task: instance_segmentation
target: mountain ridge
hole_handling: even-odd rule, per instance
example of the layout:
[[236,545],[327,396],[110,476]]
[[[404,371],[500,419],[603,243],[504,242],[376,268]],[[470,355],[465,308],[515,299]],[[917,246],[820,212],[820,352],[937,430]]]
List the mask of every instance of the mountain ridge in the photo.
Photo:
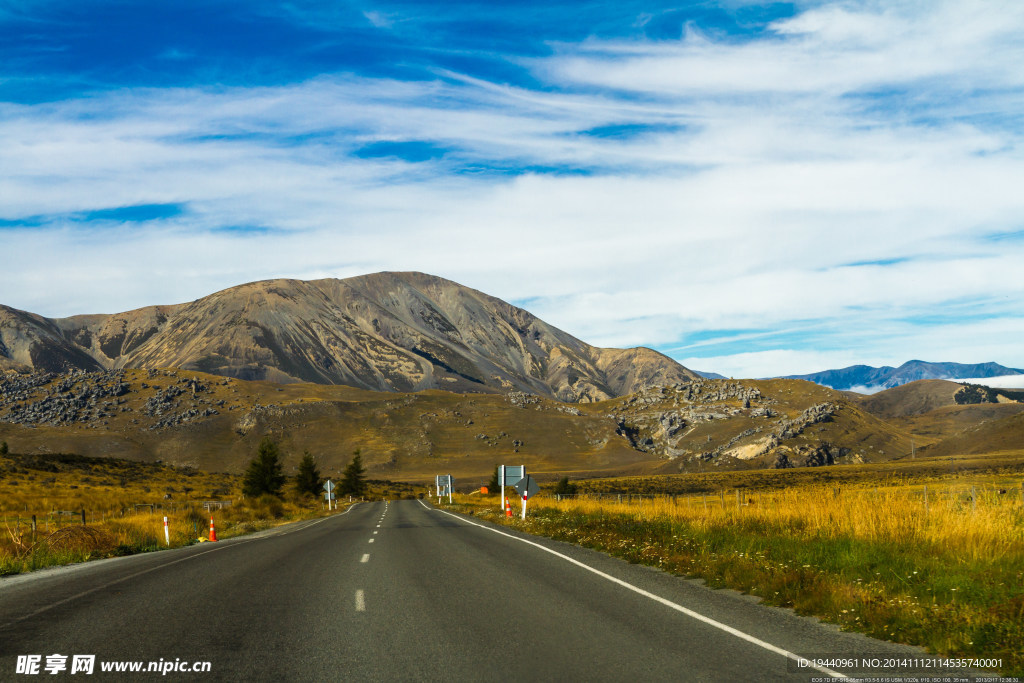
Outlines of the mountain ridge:
[[898,367],[886,366],[876,367],[865,365],[857,365],[800,375],[786,375],[784,379],[804,379],[836,390],[875,389],[889,389],[918,380],[933,379],[951,380],[994,377],[1007,375],[1024,374],[1024,370],[1009,368],[993,362],[974,364],[965,364],[949,362],[930,362],[918,360],[910,360]]
[[443,278],[416,272],[384,272],[344,279],[297,280],[275,279],[237,285],[187,303],[145,307],[111,315],[91,314],[52,319],[0,305],[0,368],[42,371],[180,368],[242,379],[346,385],[370,390],[408,392],[436,388],[460,392],[502,393],[520,390],[570,402],[591,402],[628,394],[648,385],[684,383],[699,377],[672,359],[648,348],[602,349],[586,343],[507,302]]

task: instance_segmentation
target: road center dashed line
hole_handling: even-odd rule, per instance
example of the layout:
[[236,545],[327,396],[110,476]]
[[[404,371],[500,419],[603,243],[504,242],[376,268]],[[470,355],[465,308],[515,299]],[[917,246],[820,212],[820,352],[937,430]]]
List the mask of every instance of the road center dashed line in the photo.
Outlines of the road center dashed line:
[[360,561],[362,563],[367,563],[369,560],[370,556],[367,552],[367,554],[363,554]]
[[376,540],[374,538],[370,538],[368,542],[371,543],[372,543]]
[[359,589],[355,591],[355,610],[359,612],[366,612],[365,597],[364,590]]
[[[678,604],[601,571],[543,545],[473,521],[447,511],[429,507],[420,500],[420,504],[428,510],[433,510],[452,517],[463,522],[535,547],[638,594],[648,598],[720,630],[767,650],[799,662],[801,658],[796,654],[767,642]],[[845,674],[825,667],[808,664],[808,668],[812,668],[827,675],[845,680],[850,678]]]

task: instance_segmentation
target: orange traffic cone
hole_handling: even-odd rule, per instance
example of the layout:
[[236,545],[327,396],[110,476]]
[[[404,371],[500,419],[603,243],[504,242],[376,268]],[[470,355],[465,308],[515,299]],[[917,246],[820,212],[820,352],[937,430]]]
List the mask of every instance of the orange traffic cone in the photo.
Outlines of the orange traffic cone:
[[507,498],[506,503],[506,517],[512,517],[512,514],[510,502]]
[[215,531],[214,521],[211,516],[210,525],[209,541],[214,542],[218,541]]

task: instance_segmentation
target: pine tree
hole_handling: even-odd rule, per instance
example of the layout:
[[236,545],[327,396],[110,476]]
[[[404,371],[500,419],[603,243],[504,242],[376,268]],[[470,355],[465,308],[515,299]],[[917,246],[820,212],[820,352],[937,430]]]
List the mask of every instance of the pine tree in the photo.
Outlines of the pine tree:
[[280,454],[277,444],[267,436],[260,443],[256,457],[251,461],[245,474],[243,482],[243,495],[256,497],[263,494],[280,496],[285,480],[280,459]]
[[308,451],[305,451],[299,465],[294,483],[296,491],[300,494],[309,494],[315,496],[319,494],[324,481],[313,457]]
[[359,496],[365,492],[366,485],[365,478],[365,469],[362,464],[360,451],[358,448],[354,453],[353,459],[343,472],[339,488],[339,494],[346,495]]
[[6,441],[5,441],[1,443],[0,444],[0,456],[5,456],[7,455],[9,451],[8,449],[8,445]]
[[499,476],[499,467],[500,466],[496,465],[494,471],[490,480],[487,485],[486,484],[489,493],[498,493],[500,487]]

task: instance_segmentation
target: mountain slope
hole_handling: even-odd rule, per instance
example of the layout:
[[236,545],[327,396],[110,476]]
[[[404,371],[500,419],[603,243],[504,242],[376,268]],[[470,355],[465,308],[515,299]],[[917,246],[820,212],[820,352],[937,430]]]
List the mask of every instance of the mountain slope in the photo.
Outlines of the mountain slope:
[[0,354],[10,359],[8,364],[48,370],[176,367],[244,379],[345,385],[381,391],[417,391],[434,388],[465,392],[524,391],[572,402],[589,402],[624,395],[649,385],[688,382],[697,376],[671,359],[649,349],[600,349],[589,345],[510,304],[453,282],[421,273],[381,273],[340,280],[270,280],[233,287],[184,305],[149,307],[115,315],[90,315],[51,320],[6,308],[7,319],[0,318]]
[[37,315],[0,305],[0,371],[15,369],[19,370],[30,369],[47,372],[59,372],[71,369],[79,369],[91,371],[102,369],[102,365],[86,352],[66,338],[59,326],[55,322]]
[[990,377],[1019,374],[1024,374],[1024,370],[1008,368],[995,363],[967,364],[953,363],[935,363],[916,360],[911,360],[896,368],[889,366],[875,367],[863,365],[857,365],[803,375],[792,375],[785,378],[807,380],[838,390],[845,390],[861,388],[876,389],[896,387],[913,381],[925,379],[945,379],[949,380]]
[[167,462],[213,470],[242,471],[265,435],[281,442],[291,468],[305,449],[316,455],[323,473],[341,471],[358,448],[372,476],[426,478],[440,471],[461,475],[489,473],[496,462],[526,463],[532,472],[570,472],[600,474],[741,469],[884,461],[911,452],[909,435],[864,412],[837,392],[810,383],[788,380],[751,381],[709,380],[648,388],[633,394],[598,403],[571,405],[524,393],[491,394],[432,391],[413,393],[373,392],[345,386],[237,380],[194,371],[133,369],[88,373],[0,373],[0,438],[18,453],[60,452]]
[[857,401],[865,410],[884,419],[888,419],[923,414],[944,407],[957,405],[954,396],[964,386],[954,382],[932,379],[908,383],[868,396],[859,397]]

